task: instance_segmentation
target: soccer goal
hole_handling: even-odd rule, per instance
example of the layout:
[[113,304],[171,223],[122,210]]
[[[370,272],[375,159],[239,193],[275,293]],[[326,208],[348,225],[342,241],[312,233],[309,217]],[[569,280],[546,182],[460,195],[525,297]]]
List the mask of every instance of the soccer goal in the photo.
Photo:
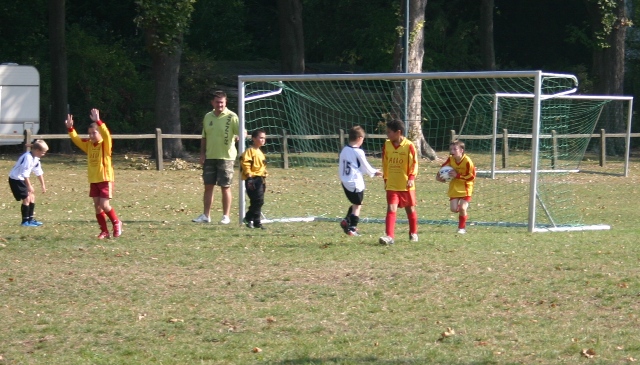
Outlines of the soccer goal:
[[[573,75],[545,73],[540,71],[428,73],[418,74],[276,75],[238,76],[240,133],[263,127],[269,138],[265,148],[271,175],[290,169],[336,176],[324,186],[316,185],[311,194],[313,198],[287,210],[287,216],[274,210],[265,210],[267,221],[341,220],[343,204],[336,208],[326,202],[346,202],[337,175],[338,153],[346,141],[345,132],[353,125],[361,125],[368,133],[363,148],[374,166],[380,166],[380,151],[385,139],[385,122],[391,118],[400,118],[407,124],[420,123],[424,139],[421,148],[431,156],[421,160],[417,187],[419,220],[421,224],[454,224],[458,221],[447,209],[446,188],[433,178],[444,158],[448,157],[448,143],[455,138],[463,140],[479,171],[471,209],[471,224],[525,227],[530,231],[608,229],[609,225],[590,221],[581,212],[581,188],[585,184],[579,174],[590,160],[586,155],[594,147],[592,140],[596,126],[605,124],[607,118],[622,118],[627,130],[624,138],[628,150],[630,130],[632,97],[576,96],[577,80]],[[368,181],[365,215],[360,222],[384,222],[385,205],[382,187],[374,181]],[[240,218],[245,214],[244,186],[240,184]],[[626,175],[628,166],[627,162],[614,174]],[[589,163],[586,170],[598,169]]]

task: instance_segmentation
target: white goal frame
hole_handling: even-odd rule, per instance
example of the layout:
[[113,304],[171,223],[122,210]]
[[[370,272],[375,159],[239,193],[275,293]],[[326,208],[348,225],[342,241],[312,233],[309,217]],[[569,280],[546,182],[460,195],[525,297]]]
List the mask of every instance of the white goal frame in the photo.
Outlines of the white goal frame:
[[[597,230],[610,229],[609,225],[602,225],[571,227],[538,228],[535,221],[538,177],[539,172],[538,168],[541,116],[541,100],[559,97],[566,98],[599,98],[632,100],[632,97],[582,96],[569,96],[577,91],[578,80],[575,76],[567,74],[546,73],[541,71],[491,71],[486,72],[447,72],[425,73],[387,73],[365,74],[317,74],[295,75],[238,75],[238,102],[239,132],[240,136],[245,136],[246,132],[245,109],[245,102],[278,94],[283,89],[246,96],[246,83],[253,82],[318,81],[360,81],[373,80],[406,81],[417,79],[469,79],[492,78],[532,78],[534,82],[534,89],[532,93],[520,94],[496,94],[496,97],[518,97],[533,98],[534,105],[533,109],[531,149],[532,155],[529,190],[528,218],[527,227],[529,232],[567,231],[578,230]],[[575,82],[573,88],[556,94],[542,94],[542,83],[543,77],[555,77],[571,79]],[[244,182],[239,181],[239,222],[241,225],[246,209],[246,202]],[[629,117],[626,136],[626,144],[625,177],[628,173],[628,154],[630,146],[631,118],[631,111]],[[270,221],[314,221],[316,217],[290,218]],[[494,134],[492,151],[495,157],[497,105],[495,105],[494,120]],[[245,151],[245,143],[239,143],[239,155]],[[495,161],[492,161],[493,169],[495,171]],[[632,109],[632,101],[628,107]]]

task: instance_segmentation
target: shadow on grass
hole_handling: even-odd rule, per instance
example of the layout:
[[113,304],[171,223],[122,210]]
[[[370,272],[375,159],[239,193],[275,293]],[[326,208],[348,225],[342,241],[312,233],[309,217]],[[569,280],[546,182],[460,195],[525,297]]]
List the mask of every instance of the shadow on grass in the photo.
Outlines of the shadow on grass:
[[303,357],[296,359],[290,359],[274,362],[265,362],[265,364],[274,365],[292,365],[325,364],[365,364],[388,365],[413,364],[423,364],[444,363],[454,365],[493,365],[499,363],[494,360],[484,360],[468,362],[451,361],[431,360],[422,358],[389,360],[381,359],[372,356],[370,357],[351,358],[341,357],[333,357],[319,358]]

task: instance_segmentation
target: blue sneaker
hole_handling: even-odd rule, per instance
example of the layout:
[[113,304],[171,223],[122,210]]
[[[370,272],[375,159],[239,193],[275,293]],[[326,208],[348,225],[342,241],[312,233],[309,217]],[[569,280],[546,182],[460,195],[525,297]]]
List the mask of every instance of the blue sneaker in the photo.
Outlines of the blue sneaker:
[[34,219],[33,219],[29,222],[32,222],[30,223],[36,226],[40,226],[43,225],[43,222],[40,222]]
[[20,224],[22,225],[20,226],[25,227],[39,227],[39,225],[34,224],[30,221],[27,221]]

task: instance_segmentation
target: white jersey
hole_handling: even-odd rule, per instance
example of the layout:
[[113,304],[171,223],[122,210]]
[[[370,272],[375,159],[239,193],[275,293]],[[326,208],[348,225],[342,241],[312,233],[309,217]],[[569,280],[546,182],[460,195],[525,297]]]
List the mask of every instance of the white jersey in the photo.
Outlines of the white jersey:
[[372,177],[378,170],[371,166],[366,159],[364,152],[361,148],[345,145],[340,153],[338,173],[343,185],[347,190],[355,192],[362,192],[365,188],[363,173]]
[[20,157],[11,171],[8,178],[15,180],[25,180],[25,178],[29,178],[32,171],[37,177],[43,175],[43,171],[41,166],[40,159],[32,155],[31,152],[26,152]]

